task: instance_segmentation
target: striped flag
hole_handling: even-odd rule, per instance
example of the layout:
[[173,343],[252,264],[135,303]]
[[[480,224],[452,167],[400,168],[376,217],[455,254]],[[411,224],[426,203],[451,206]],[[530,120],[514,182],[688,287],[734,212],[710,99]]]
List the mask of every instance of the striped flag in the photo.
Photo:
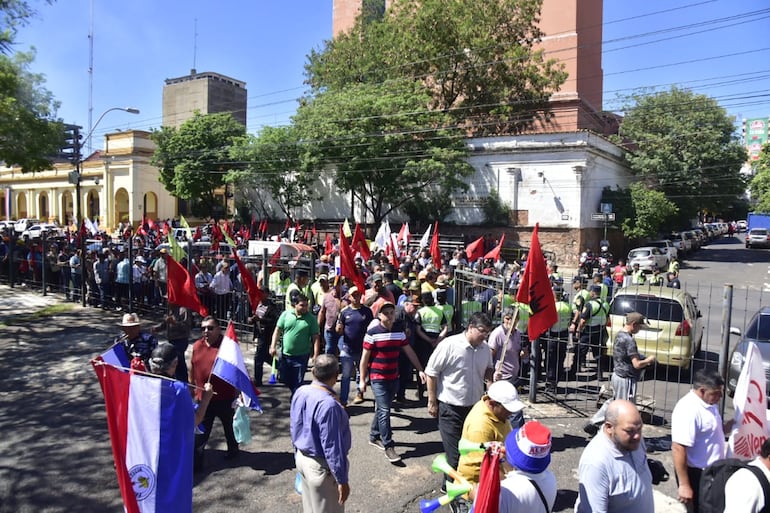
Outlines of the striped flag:
[[93,365],[104,395],[108,427],[119,485],[126,513],[192,513],[192,500],[194,429],[194,407],[187,385],[181,382],[127,372],[94,360]]
[[244,396],[244,405],[258,411],[262,411],[255,388],[250,379],[244,361],[241,349],[237,339],[232,320],[228,325],[226,332],[223,338],[211,373],[217,376],[239,390]]

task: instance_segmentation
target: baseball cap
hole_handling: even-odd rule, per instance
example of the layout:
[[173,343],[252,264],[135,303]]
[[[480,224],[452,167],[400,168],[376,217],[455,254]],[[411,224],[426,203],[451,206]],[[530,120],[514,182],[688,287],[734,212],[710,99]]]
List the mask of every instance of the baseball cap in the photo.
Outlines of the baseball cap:
[[487,391],[487,396],[491,399],[502,405],[505,409],[511,413],[515,413],[520,411],[526,406],[519,400],[519,396],[513,384],[508,381],[502,380],[493,383]]
[[594,293],[597,294],[601,294],[602,289],[601,286],[597,285],[592,285],[589,290],[589,291]]

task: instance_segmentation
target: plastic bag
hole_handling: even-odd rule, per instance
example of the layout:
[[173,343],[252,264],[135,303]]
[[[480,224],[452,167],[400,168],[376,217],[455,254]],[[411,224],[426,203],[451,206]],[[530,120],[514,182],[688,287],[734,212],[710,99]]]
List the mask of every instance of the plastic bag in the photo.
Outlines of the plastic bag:
[[237,405],[233,420],[233,428],[236,441],[241,445],[250,443],[252,436],[250,426],[249,408],[242,405]]

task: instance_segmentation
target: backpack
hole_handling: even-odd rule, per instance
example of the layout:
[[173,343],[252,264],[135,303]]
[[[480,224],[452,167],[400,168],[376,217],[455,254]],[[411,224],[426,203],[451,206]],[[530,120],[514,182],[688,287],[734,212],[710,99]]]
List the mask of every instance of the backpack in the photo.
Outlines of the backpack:
[[737,470],[745,468],[751,471],[762,486],[765,502],[764,506],[760,513],[770,513],[770,485],[762,470],[741,460],[734,458],[727,458],[715,462],[703,470],[700,481],[699,499],[700,513],[722,513],[725,508],[725,486],[727,481]]

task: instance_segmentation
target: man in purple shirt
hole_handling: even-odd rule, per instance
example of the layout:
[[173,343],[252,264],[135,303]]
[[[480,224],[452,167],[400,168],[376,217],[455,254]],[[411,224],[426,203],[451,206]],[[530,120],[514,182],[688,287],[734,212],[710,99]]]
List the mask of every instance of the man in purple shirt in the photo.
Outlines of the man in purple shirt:
[[312,373],[314,377],[313,383],[299,387],[291,400],[291,436],[295,451],[295,463],[301,479],[303,509],[304,513],[344,513],[344,504],[350,492],[348,477],[349,470],[348,453],[351,447],[351,434],[348,415],[333,390],[339,371],[339,363],[335,355],[322,354],[316,357]]

